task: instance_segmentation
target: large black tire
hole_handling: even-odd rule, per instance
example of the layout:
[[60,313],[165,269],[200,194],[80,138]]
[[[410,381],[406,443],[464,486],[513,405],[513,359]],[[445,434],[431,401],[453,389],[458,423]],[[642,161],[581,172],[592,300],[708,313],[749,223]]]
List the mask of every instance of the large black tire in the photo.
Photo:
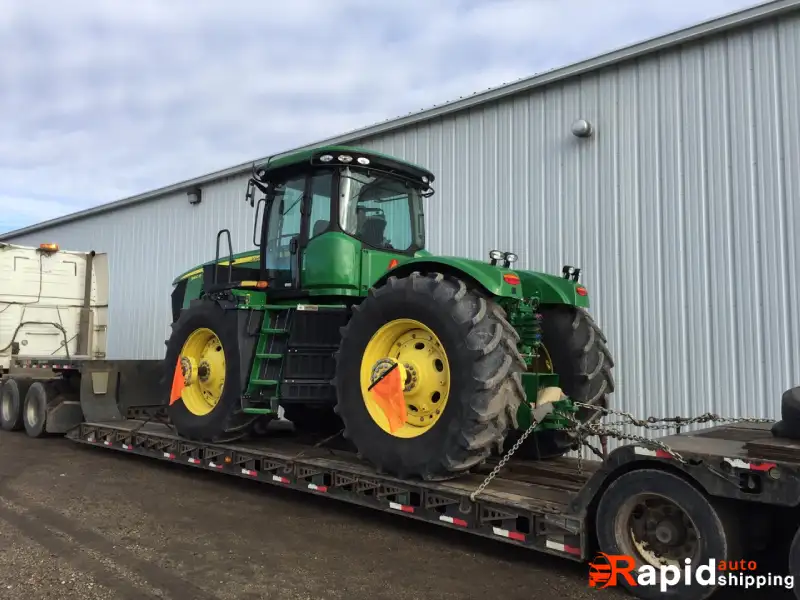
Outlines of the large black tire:
[[[553,370],[559,377],[559,384],[565,395],[575,401],[604,408],[608,408],[608,397],[616,389],[612,373],[614,362],[607,345],[607,339],[587,311],[581,308],[553,305],[541,306],[542,322],[542,341],[551,359]],[[572,449],[573,441],[566,433],[551,430],[546,430],[529,435],[515,454],[515,458],[534,460],[546,459],[561,456]],[[599,411],[580,409],[576,416],[580,421],[585,422]],[[504,450],[508,450],[519,438],[521,431],[514,431],[507,437]]]
[[23,429],[23,407],[25,396],[33,380],[22,378],[9,378],[4,380],[0,386],[0,428],[7,431],[18,431]]
[[[731,508],[711,499],[683,478],[665,471],[653,469],[629,471],[616,479],[601,496],[596,513],[595,524],[599,551],[608,555],[632,556],[637,570],[647,563],[639,548],[656,550],[662,557],[667,552],[672,552],[671,560],[678,562],[682,575],[685,558],[692,558],[693,571],[713,560],[715,567],[720,561],[741,560],[742,539],[735,514]],[[717,585],[683,585],[679,583],[662,592],[659,585],[630,585],[623,576],[616,581],[639,598],[657,600],[705,600],[715,591]],[[667,521],[676,517],[677,526],[664,528],[661,532],[651,531],[650,538],[634,538],[632,520],[641,523]],[[668,501],[671,506],[668,512],[662,509],[659,513],[647,513],[653,509],[653,498]],[[675,541],[671,544],[665,542],[669,536]],[[691,523],[691,528],[684,529],[685,523]],[[646,499],[649,509],[642,508]],[[703,577],[707,578],[712,574],[704,572]],[[657,549],[658,543],[667,544]],[[713,574],[716,583],[716,568]]]
[[46,383],[42,382],[35,382],[30,385],[25,396],[23,408],[23,422],[24,428],[28,436],[34,438],[39,438],[47,436],[47,421],[48,411],[55,403],[55,386],[50,382]]
[[185,342],[194,331],[203,328],[211,330],[218,338],[225,356],[225,382],[218,402],[208,414],[197,415],[188,410],[181,397],[167,408],[169,419],[180,435],[192,440],[207,442],[225,442],[240,439],[246,435],[258,416],[243,413],[241,400],[242,388],[240,367],[241,361],[237,326],[236,311],[226,311],[212,301],[197,301],[183,311],[177,321],[172,324],[172,333],[167,343],[163,387],[169,395],[175,368]]
[[[516,347],[518,336],[505,319],[504,311],[492,301],[471,290],[459,279],[434,273],[425,275],[416,272],[405,278],[390,277],[384,286],[371,290],[342,331],[341,345],[336,357],[337,413],[344,423],[344,437],[351,441],[362,456],[383,472],[403,478],[418,477],[427,480],[447,479],[474,467],[502,445],[509,426],[516,426],[516,414],[524,395],[519,376],[526,366]],[[449,398],[437,422],[426,432],[416,438],[402,439],[386,432],[371,418],[363,399],[360,378],[362,356],[373,334],[386,323],[396,319],[413,319],[430,328],[440,340],[450,365],[451,379]]]

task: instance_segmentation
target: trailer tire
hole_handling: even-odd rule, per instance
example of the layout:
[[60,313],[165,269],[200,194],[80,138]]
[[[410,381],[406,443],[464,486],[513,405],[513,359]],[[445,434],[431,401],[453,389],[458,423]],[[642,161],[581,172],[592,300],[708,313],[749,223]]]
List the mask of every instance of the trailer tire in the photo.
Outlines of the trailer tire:
[[[623,474],[610,485],[602,495],[596,514],[596,531],[600,555],[596,558],[597,565],[604,562],[602,554],[634,557],[636,570],[648,563],[637,543],[642,547],[660,544],[662,553],[673,551],[672,559],[679,565],[680,582],[661,592],[660,585],[632,585],[623,577],[618,577],[616,581],[637,597],[647,600],[667,600],[671,598],[682,600],[705,600],[715,591],[716,585],[701,585],[693,580],[691,585],[684,585],[685,554],[679,554],[688,546],[694,545],[692,558],[693,574],[698,567],[714,562],[714,570],[702,576],[717,578],[716,566],[720,561],[740,559],[741,538],[736,528],[736,523],[726,507],[714,503],[696,487],[680,476],[659,469],[640,469]],[[652,505],[645,509],[638,504],[647,499],[659,499],[666,502],[660,513],[661,519],[656,526],[641,522],[660,518]],[[633,529],[643,527],[652,529],[642,540],[636,540]],[[673,550],[664,539],[672,537],[674,544],[682,547]],[[658,560],[654,556],[650,556],[651,565]],[[595,587],[603,587],[603,583],[598,583]],[[641,524],[630,523],[637,519]]]
[[30,386],[25,396],[23,414],[23,421],[25,430],[28,436],[35,438],[43,437],[47,435],[46,427],[48,410],[53,403],[52,388],[41,382],[34,382]]
[[[210,331],[220,344],[216,349],[223,354],[221,370],[224,374],[224,382],[216,403],[206,413],[192,412],[185,389],[180,399],[166,407],[169,418],[179,434],[191,440],[214,443],[235,441],[248,434],[259,415],[243,413],[241,397],[243,391],[239,335],[237,328],[236,311],[226,311],[213,301],[199,301],[182,311],[178,320],[172,324],[172,334],[168,341],[166,354],[163,385],[168,396],[178,360],[191,336],[200,331]],[[214,367],[218,367],[220,362],[209,362],[209,373],[214,373]],[[201,369],[203,363],[197,363]]]
[[23,429],[23,406],[25,397],[32,382],[32,380],[24,378],[8,378],[0,386],[0,428],[6,431],[19,431]]

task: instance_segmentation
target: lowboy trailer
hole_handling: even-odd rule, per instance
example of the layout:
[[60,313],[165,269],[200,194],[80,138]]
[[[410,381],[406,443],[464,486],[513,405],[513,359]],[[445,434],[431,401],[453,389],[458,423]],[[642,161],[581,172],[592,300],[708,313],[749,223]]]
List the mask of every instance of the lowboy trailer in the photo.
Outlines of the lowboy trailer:
[[[336,445],[336,438],[284,436],[265,427],[255,436],[232,443],[202,443],[181,438],[158,414],[162,361],[61,361],[42,358],[12,365],[2,387],[3,428],[18,410],[22,428],[32,437],[59,434],[84,445],[142,456],[338,499],[581,562],[594,560],[599,553],[633,556],[638,564],[682,564],[686,557],[698,565],[714,561],[749,559],[749,551],[774,544],[776,531],[796,531],[800,486],[800,443],[774,436],[767,422],[742,422],[675,434],[649,441],[642,439],[609,452],[602,461],[564,457],[542,461],[492,459],[475,471],[446,481],[407,481],[379,473],[350,450]],[[623,576],[617,581],[637,598],[708,598],[716,586],[674,584],[665,592],[657,585],[630,585]],[[791,575],[800,574],[798,534],[793,541]]]

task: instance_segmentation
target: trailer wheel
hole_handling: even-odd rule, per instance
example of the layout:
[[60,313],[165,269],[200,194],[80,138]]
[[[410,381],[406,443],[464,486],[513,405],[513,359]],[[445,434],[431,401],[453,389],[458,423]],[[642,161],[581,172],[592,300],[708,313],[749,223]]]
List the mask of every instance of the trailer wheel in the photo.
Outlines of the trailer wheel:
[[31,379],[8,379],[0,385],[0,428],[7,431],[18,431],[23,429],[23,405],[25,396],[32,382]]
[[[737,556],[740,546],[734,523],[720,507],[714,506],[706,496],[684,479],[671,473],[653,469],[644,469],[626,473],[613,482],[601,497],[596,515],[596,533],[601,554],[593,564],[604,563],[603,555],[632,557],[634,564],[633,577],[645,575],[642,567],[654,567],[658,583],[649,585],[633,585],[624,577],[617,577],[617,585],[621,585],[636,596],[645,600],[656,599],[705,600],[716,590],[717,565],[720,561],[741,559]],[[660,565],[670,565],[669,579],[678,579],[661,591]],[[687,558],[691,560],[693,579],[687,584],[684,576]],[[705,567],[698,576],[703,580],[699,582],[693,577],[698,567]],[[713,561],[713,570],[708,570],[709,561]],[[714,585],[703,585],[709,578]],[[603,587],[605,583],[598,583],[595,587]]]
[[51,390],[43,382],[34,382],[30,386],[25,397],[23,413],[23,421],[25,430],[28,435],[33,438],[45,437],[46,433],[46,424],[48,408],[52,405],[53,401]]

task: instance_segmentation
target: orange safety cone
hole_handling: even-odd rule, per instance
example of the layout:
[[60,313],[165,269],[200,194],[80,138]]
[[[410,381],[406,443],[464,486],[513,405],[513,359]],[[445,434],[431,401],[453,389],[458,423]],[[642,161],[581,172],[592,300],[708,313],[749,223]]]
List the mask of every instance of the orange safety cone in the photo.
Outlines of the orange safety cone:
[[394,368],[379,381],[372,389],[372,393],[375,401],[387,417],[389,424],[390,431],[393,433],[405,425],[407,418],[407,409],[403,392],[403,384],[401,377],[400,369]]
[[185,386],[185,382],[181,367],[181,361],[179,356],[173,376],[169,405],[174,404],[177,400],[181,398],[182,392]]

